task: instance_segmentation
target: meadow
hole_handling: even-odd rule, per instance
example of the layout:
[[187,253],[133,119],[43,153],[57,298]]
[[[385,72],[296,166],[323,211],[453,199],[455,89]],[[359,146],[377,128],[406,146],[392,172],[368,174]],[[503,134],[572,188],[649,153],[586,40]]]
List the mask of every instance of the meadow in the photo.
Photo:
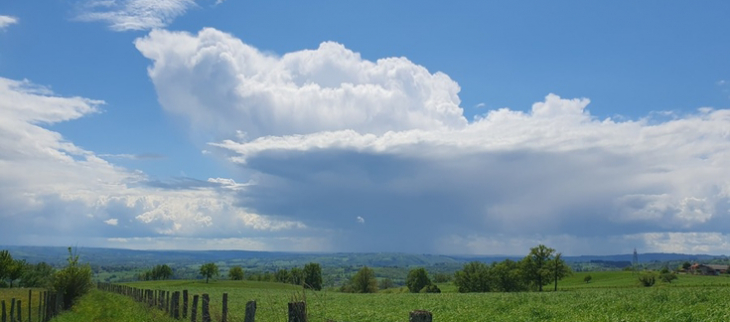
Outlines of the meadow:
[[37,321],[38,313],[38,309],[40,302],[40,298],[42,289],[14,288],[9,288],[5,289],[0,289],[0,302],[5,302],[6,312],[9,316],[10,307],[13,298],[21,301],[22,316],[25,321],[28,317],[29,311],[29,290],[32,290],[31,297],[31,306],[30,310],[33,320]]
[[[376,294],[353,294],[325,291],[316,292],[308,291],[287,284],[243,281],[212,281],[207,284],[202,281],[164,281],[127,283],[134,287],[168,290],[172,291],[186,289],[193,294],[208,293],[211,297],[211,308],[214,317],[219,316],[222,293],[229,293],[230,321],[243,321],[246,301],[257,300],[257,321],[286,321],[287,302],[297,299],[306,299],[310,321],[407,321],[409,311],[419,309],[431,311],[434,315],[434,321],[730,321],[730,310],[725,299],[730,298],[729,278],[684,275],[670,284],[658,282],[654,287],[647,288],[638,286],[632,272],[593,272],[587,273],[577,273],[560,284],[558,292],[485,293],[455,294],[456,288],[450,284],[438,285],[446,292],[439,294],[380,293]],[[593,282],[585,283],[582,278],[589,273],[593,277]]]

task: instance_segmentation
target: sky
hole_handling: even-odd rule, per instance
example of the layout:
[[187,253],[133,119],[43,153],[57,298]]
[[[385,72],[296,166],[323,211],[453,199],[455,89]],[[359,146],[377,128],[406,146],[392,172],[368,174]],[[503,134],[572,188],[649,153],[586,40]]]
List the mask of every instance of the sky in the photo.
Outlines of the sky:
[[10,1],[0,3],[0,244],[165,249],[226,249],[311,252],[391,252],[494,255],[521,255],[541,243],[568,255],[661,252],[727,254],[730,247],[730,32],[730,1],[616,1],[604,4],[579,1],[383,1],[96,0]]

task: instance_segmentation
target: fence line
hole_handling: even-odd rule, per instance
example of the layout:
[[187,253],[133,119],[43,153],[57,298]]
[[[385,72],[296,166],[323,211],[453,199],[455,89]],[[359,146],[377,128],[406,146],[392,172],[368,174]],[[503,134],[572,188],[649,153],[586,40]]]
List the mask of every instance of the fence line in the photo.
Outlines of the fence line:
[[[142,289],[125,285],[98,282],[96,287],[100,290],[115,293],[129,297],[138,302],[145,304],[150,308],[154,308],[164,312],[173,319],[184,320],[188,319],[192,322],[212,322],[212,317],[210,311],[210,294],[193,295],[189,317],[188,313],[188,290],[178,291],[173,292],[162,290]],[[288,322],[308,322],[306,305],[304,301],[288,302]],[[433,322],[432,313],[428,311],[418,310],[410,312],[409,322]],[[257,307],[255,300],[246,302],[244,322],[255,322],[255,315]],[[229,322],[228,305],[228,293],[222,293],[222,303],[221,322]],[[201,301],[201,313],[200,320],[198,320],[198,305]],[[180,304],[182,294],[182,311]]]
[[63,292],[39,291],[37,298],[39,303],[36,316],[33,313],[33,289],[28,290],[27,310],[27,314],[24,318],[23,304],[23,300],[19,298],[13,298],[9,301],[1,300],[0,319],[1,322],[31,322],[35,321],[42,322],[47,322],[62,312],[63,308]]

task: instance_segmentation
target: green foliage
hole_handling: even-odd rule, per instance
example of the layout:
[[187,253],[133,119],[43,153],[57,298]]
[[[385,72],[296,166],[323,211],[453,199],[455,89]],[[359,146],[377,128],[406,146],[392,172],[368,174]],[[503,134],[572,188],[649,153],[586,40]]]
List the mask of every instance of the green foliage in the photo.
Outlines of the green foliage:
[[678,279],[677,275],[675,273],[667,272],[665,273],[661,273],[659,276],[660,280],[661,280],[666,283],[670,283],[674,280]]
[[433,282],[436,283],[446,283],[451,281],[453,276],[454,275],[443,273],[437,273],[435,274],[434,275]]
[[485,263],[474,261],[464,265],[463,270],[455,272],[455,280],[454,284],[457,286],[459,293],[478,292],[489,292],[491,289],[491,285],[489,268]]
[[376,293],[378,290],[378,286],[374,271],[366,266],[364,266],[350,279],[349,286],[349,291],[355,293]]
[[35,265],[27,264],[19,284],[21,287],[32,288],[30,287],[46,288],[50,288],[53,284],[53,280],[54,268],[45,262],[41,262]]
[[303,270],[297,267],[293,267],[290,272],[291,276],[291,283],[295,285],[302,285],[304,282],[304,275]]
[[14,263],[14,261],[11,255],[8,250],[3,250],[1,251],[0,252],[0,281],[4,281],[8,275],[9,271],[12,267]]
[[322,286],[322,271],[320,265],[312,262],[305,265],[303,271],[304,284],[305,288],[316,290],[321,290]]
[[650,287],[654,285],[656,280],[656,274],[653,272],[644,272],[646,273],[642,273],[639,277],[639,281],[642,286],[646,287]]
[[278,269],[274,275],[274,281],[284,283],[289,283],[291,280],[291,276],[290,272],[286,269]]
[[416,268],[418,269],[413,269],[409,271],[406,281],[406,285],[411,293],[417,293],[426,286],[431,285],[431,281],[425,269],[423,268]]
[[543,286],[547,284],[552,280],[553,276],[550,263],[552,261],[555,250],[542,244],[536,247],[531,248],[530,252],[522,261],[522,271],[527,281],[534,287],[541,291],[543,290]]
[[420,293],[441,293],[441,290],[435,284],[431,284],[422,288],[419,292]]
[[219,272],[219,270],[216,264],[214,263],[206,263],[201,266],[199,271],[200,275],[201,275],[206,278],[206,283],[208,283],[209,279],[215,276],[218,276]]
[[383,290],[395,287],[395,284],[392,279],[388,278],[385,278],[381,280],[379,284],[379,289]]
[[504,292],[515,292],[528,290],[527,283],[524,279],[518,262],[517,262],[508,259],[501,262],[492,263],[490,270],[491,284],[493,291]]
[[692,264],[690,262],[686,261],[682,264],[682,269],[687,270],[689,270],[690,269]]
[[235,266],[230,269],[228,275],[229,279],[234,280],[243,280],[244,276],[244,272],[241,266]]
[[586,275],[584,278],[584,282],[586,283],[590,283],[591,279],[592,281],[592,276],[590,275]]
[[67,260],[67,266],[58,271],[54,274],[53,283],[54,289],[58,292],[62,292],[64,301],[63,305],[65,309],[69,309],[77,299],[88,292],[92,287],[92,271],[90,265],[87,264],[83,265],[79,264],[79,256],[74,254],[71,247],[68,247],[69,256]]
[[25,270],[26,266],[26,260],[13,260],[12,263],[6,271],[6,278],[9,282],[9,287],[12,288],[13,286],[13,282],[21,278]]
[[[137,322],[141,321],[152,322],[172,322],[176,321],[167,315],[162,311],[154,309],[150,309],[143,304],[135,302],[131,298],[112,293],[95,290],[79,299],[78,303],[74,306],[73,310],[67,311],[52,320],[54,322],[102,321],[125,322]],[[33,321],[37,321],[34,316]]]

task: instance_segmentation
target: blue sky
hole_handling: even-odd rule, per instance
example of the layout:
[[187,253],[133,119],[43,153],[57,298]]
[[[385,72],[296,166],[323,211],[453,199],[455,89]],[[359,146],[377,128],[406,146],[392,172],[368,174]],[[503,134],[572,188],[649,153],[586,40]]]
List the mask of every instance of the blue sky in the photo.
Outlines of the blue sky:
[[320,251],[394,251],[440,253],[520,254],[540,242],[569,254],[629,253],[635,247],[645,251],[724,253],[730,243],[730,170],[730,64],[729,5],[725,1],[588,4],[577,1],[543,2],[417,2],[395,1],[335,2],[145,0],[65,1],[6,1],[0,5],[0,117],[0,160],[1,218],[5,218],[0,244],[78,245],[141,248],[246,249]]

